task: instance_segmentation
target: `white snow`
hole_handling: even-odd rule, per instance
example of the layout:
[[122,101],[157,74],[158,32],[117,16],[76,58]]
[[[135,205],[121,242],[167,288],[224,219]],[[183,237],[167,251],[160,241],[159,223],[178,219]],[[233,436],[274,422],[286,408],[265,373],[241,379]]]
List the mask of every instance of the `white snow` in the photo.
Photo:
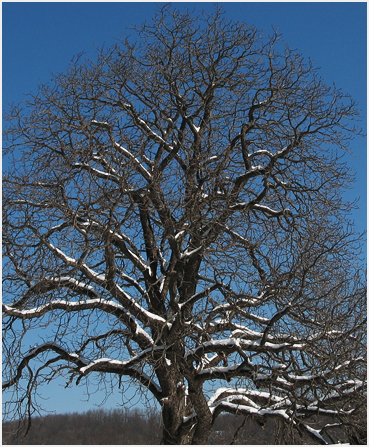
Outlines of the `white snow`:
[[145,359],[146,355],[154,350],[164,350],[164,346],[155,346],[155,347],[144,350],[138,355],[130,358],[124,361],[114,360],[116,359],[104,358],[96,359],[84,367],[80,368],[80,372],[83,374],[92,370],[98,365],[104,365],[119,366],[123,368],[127,366],[131,366],[139,362],[144,359]]
[[100,170],[93,167],[91,167],[91,165],[84,163],[74,163],[73,166],[78,167],[86,168],[90,171],[94,173],[98,176],[102,178],[113,180],[115,183],[119,182],[119,178],[116,176],[106,172]]
[[68,276],[63,276],[61,277],[46,277],[44,278],[45,280],[54,282],[58,284],[63,285],[63,283],[68,283],[73,284],[79,287],[89,290],[93,292],[97,295],[97,293],[94,288],[94,287],[81,281],[79,281],[72,277]]
[[109,123],[107,122],[102,122],[94,120],[91,120],[91,123],[94,124],[105,126],[109,126],[110,127]]
[[116,142],[114,142],[114,146],[123,154],[133,162],[135,166],[138,170],[143,176],[146,180],[151,180],[152,178],[151,174],[149,172],[131,152]]
[[113,364],[117,365],[119,364],[123,366],[125,364],[122,362],[120,362],[116,360],[112,360],[109,358],[102,358],[95,360],[90,363],[86,366],[81,368],[80,369],[79,371],[83,374],[84,374],[92,369],[97,365],[104,364]]
[[200,246],[196,248],[190,251],[189,252],[187,248],[183,254],[181,254],[181,259],[185,257],[189,257],[195,253],[201,250],[202,248],[202,246]]
[[124,310],[122,306],[112,301],[102,299],[92,299],[81,301],[53,300],[43,305],[31,309],[21,310],[12,308],[11,306],[3,305],[3,310],[9,315],[21,317],[32,318],[40,316],[49,311],[53,309],[63,309],[67,311],[70,311],[74,309],[81,310],[95,308],[102,308],[107,311],[112,313],[117,309]]
[[48,241],[49,248],[53,251],[62,259],[67,263],[70,263],[74,265],[76,264],[76,260],[75,259],[68,256],[61,250],[49,242]]
[[[207,352],[215,351],[222,347],[232,348],[233,347],[240,347],[245,350],[252,350],[260,348],[261,340],[256,340],[254,341],[237,338],[231,339],[212,340],[207,342],[200,345],[194,349],[188,351],[185,355],[186,359],[189,356],[196,354],[199,350],[204,350]],[[266,342],[264,345],[265,348],[269,348],[269,350],[279,350],[283,349],[296,350],[300,350],[304,349],[304,345],[299,343],[276,343]]]
[[250,158],[253,157],[261,155],[268,155],[271,159],[273,156],[273,155],[270,151],[263,149],[262,150],[258,150],[251,154]]
[[258,204],[254,204],[253,207],[253,209],[255,209],[259,210],[263,212],[267,212],[269,214],[277,214],[280,212],[275,210],[274,210],[267,206]]
[[317,430],[312,428],[308,425],[307,424],[303,424],[308,431],[322,441],[323,441],[324,444],[328,444],[328,443],[320,434],[320,430]]
[[219,373],[223,373],[225,374],[238,368],[242,364],[236,364],[238,363],[225,367],[223,366],[218,366],[209,368],[205,368],[201,370],[198,374],[199,375],[208,374]]
[[[145,317],[149,320],[156,321],[162,323],[166,323],[166,321],[164,318],[157,315],[147,310],[139,304],[119,286],[117,284],[116,286],[119,291],[124,297],[125,299],[129,301],[130,307],[135,308],[140,314],[145,315]],[[123,308],[122,306],[119,307]]]
[[207,162],[217,161],[219,158],[218,156],[213,156],[209,157],[206,161]]
[[181,236],[184,234],[185,234],[185,230],[182,230],[178,232],[174,237],[175,241],[176,240]]

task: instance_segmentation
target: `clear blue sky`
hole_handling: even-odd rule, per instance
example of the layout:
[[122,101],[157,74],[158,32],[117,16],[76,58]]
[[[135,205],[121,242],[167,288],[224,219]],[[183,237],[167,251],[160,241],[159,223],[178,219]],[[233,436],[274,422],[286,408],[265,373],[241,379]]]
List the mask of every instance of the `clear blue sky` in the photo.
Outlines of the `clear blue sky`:
[[[155,4],[151,2],[84,2],[42,3],[4,2],[2,6],[3,34],[2,46],[3,80],[2,88],[3,108],[8,103],[18,103],[24,99],[24,94],[37,91],[38,84],[51,81],[51,74],[65,71],[71,58],[84,50],[87,58],[95,58],[95,47],[112,45],[126,32],[126,28],[144,21],[150,21],[155,9]],[[366,125],[366,75],[367,63],[366,2],[348,2],[342,3],[310,2],[220,2],[227,12],[227,17],[236,20],[243,20],[268,34],[272,31],[272,27],[278,28],[291,48],[295,48],[306,57],[312,59],[321,69],[321,74],[328,85],[334,83],[356,99],[364,115],[363,127]],[[348,162],[357,172],[357,183],[348,197],[360,197],[359,210],[353,215],[360,230],[366,228],[366,141],[362,138],[356,138],[351,146],[357,158],[348,158]],[[90,403],[80,402],[84,390],[66,390],[60,385],[50,385],[43,390],[43,396],[50,398],[44,405],[50,410],[55,409],[59,412],[86,411],[103,396],[93,396]],[[175,2],[179,9],[213,9],[212,3],[202,2]],[[122,401],[118,396],[112,396],[104,406],[110,408]]]

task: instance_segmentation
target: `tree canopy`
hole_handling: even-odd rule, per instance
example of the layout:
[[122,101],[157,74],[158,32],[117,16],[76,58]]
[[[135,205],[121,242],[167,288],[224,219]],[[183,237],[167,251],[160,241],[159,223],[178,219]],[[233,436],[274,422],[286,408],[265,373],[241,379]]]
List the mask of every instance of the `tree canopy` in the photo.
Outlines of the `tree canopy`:
[[[360,249],[361,241],[349,223],[350,205],[342,199],[341,191],[350,186],[354,178],[342,158],[353,134],[360,134],[354,123],[359,117],[354,100],[337,88],[325,86],[313,64],[284,45],[277,33],[267,38],[248,24],[228,22],[220,8],[197,17],[164,5],[151,22],[136,29],[136,35],[100,52],[95,62],[78,55],[65,73],[58,74],[25,104],[14,107],[6,117],[4,146],[8,157],[14,159],[3,178],[3,248],[4,388],[15,389],[8,410],[32,413],[38,409],[37,386],[62,375],[69,386],[87,383],[95,376],[109,389],[117,389],[125,379],[137,385],[161,405],[164,444],[206,444],[216,417],[223,412],[250,415],[262,425],[269,418],[279,418],[291,433],[307,436],[315,443],[329,443],[331,427],[346,427],[365,402],[365,351],[366,297]],[[30,349],[26,336],[38,331],[40,342]]]

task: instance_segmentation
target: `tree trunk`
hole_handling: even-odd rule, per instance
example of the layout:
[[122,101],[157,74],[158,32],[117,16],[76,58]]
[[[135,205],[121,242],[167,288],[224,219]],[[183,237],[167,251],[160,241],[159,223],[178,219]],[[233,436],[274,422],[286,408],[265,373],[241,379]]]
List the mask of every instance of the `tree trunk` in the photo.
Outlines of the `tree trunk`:
[[183,421],[186,411],[186,389],[183,376],[179,370],[178,364],[167,365],[161,367],[161,378],[160,383],[165,397],[161,400],[162,410],[163,435],[162,444],[189,444],[183,432]]
[[179,401],[174,399],[170,401],[169,399],[163,403],[162,414],[163,429],[163,433],[162,444],[171,445],[179,445],[188,444],[188,438],[182,432],[183,414],[181,410],[181,405]]
[[203,393],[202,382],[195,382],[193,383],[189,382],[189,397],[193,405],[194,410],[197,416],[197,423],[193,435],[191,444],[198,445],[208,444],[208,440],[210,436],[212,428],[213,422],[213,418],[209,408],[205,397]]
[[[190,375],[185,374],[185,379],[177,363],[173,363],[161,368],[161,386],[165,397],[161,400],[162,410],[163,435],[162,440],[162,444],[175,444],[179,445],[190,444],[207,444],[212,428],[213,418],[208,406],[207,401],[203,393],[202,382],[196,380]],[[184,418],[194,416],[186,422]],[[185,380],[188,381],[188,388],[186,387]]]

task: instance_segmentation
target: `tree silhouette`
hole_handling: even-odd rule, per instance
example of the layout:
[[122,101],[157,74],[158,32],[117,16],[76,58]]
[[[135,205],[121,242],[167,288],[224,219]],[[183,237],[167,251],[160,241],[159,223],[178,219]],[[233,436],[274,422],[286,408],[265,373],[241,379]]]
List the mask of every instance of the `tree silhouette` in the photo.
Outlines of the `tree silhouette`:
[[[228,22],[220,8],[197,17],[165,6],[158,11],[152,23],[136,28],[137,41],[128,38],[110,49],[102,48],[95,63],[76,56],[67,72],[55,76],[51,85],[43,85],[25,105],[14,107],[5,120],[5,151],[14,160],[3,179],[4,315],[4,388],[15,389],[8,409],[30,415],[38,408],[37,385],[63,375],[70,386],[96,378],[109,389],[117,388],[125,378],[136,384],[161,405],[164,444],[206,444],[216,417],[223,412],[249,415],[263,425],[268,418],[278,418],[316,443],[328,443],[331,424],[343,424],[364,396],[365,372],[365,287],[360,258],[360,241],[349,224],[349,209],[339,192],[352,183],[352,176],[342,157],[353,134],[360,133],[352,122],[359,116],[354,101],[338,89],[325,86],[314,66],[282,43],[277,33],[267,38],[244,23]],[[26,336],[40,330],[39,343],[30,349]]]

